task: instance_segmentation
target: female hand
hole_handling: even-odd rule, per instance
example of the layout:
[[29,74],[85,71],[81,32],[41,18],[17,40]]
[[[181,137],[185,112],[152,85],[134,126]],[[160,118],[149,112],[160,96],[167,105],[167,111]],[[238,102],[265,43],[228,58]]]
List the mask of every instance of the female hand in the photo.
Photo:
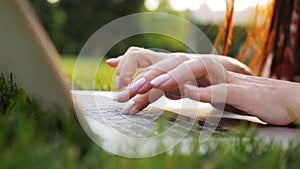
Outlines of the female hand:
[[[255,116],[268,123],[278,125],[286,125],[300,119],[300,105],[300,84],[291,82],[259,77],[251,76],[227,71],[220,63],[220,62],[212,57],[206,56],[202,56],[184,62],[166,73],[153,78],[152,73],[155,73],[155,69],[153,69],[144,74],[142,78],[150,79],[150,83],[156,90],[160,90],[165,93],[172,92],[174,88],[183,89],[185,96],[194,100],[216,104],[219,103],[224,103],[229,104],[238,109]],[[203,78],[209,80],[210,85],[206,87],[197,87],[199,86],[188,84]],[[139,94],[144,94],[154,89],[147,90],[147,88],[140,87],[138,91]],[[133,106],[136,110],[140,97],[135,97]]]
[[[155,52],[151,50],[146,49],[137,47],[130,47],[125,53],[124,55],[120,56],[117,58],[108,59],[106,62],[109,66],[116,68],[115,87],[117,89],[123,89],[128,86],[131,82],[138,69],[143,68],[145,68],[156,63],[160,61],[170,59],[171,55],[166,53],[160,52]],[[173,65],[175,66],[180,63],[181,63],[179,59],[177,60],[173,60]],[[183,60],[188,59],[187,56],[186,58],[182,58]]]
[[[109,59],[105,62],[110,66],[116,68],[115,89],[121,89],[127,87],[132,81],[134,76],[139,68],[146,68],[152,65],[151,69],[156,67],[162,69],[162,71],[167,71],[175,67],[183,62],[192,58],[199,57],[195,54],[179,53],[171,53],[155,52],[151,50],[146,49],[137,47],[130,47],[125,53],[125,54],[116,58]],[[251,74],[251,70],[247,66],[240,62],[232,58],[224,56],[219,58],[221,64],[228,70],[239,73],[246,74]],[[169,64],[161,64],[153,65],[161,61]],[[213,54],[212,57],[216,57]],[[160,66],[162,65],[165,67]]]
[[[203,88],[195,86],[189,85],[184,85],[184,90],[185,96],[194,100],[206,102],[212,102],[212,92],[214,97],[218,97],[218,95],[223,94],[220,90],[226,89],[226,101],[225,103],[230,105],[251,115],[255,116],[268,123],[276,125],[287,125],[293,122],[299,123],[300,117],[300,105],[299,107],[300,99],[300,84],[291,82],[267,78],[251,76],[236,73],[232,72],[227,72],[227,82],[214,85]],[[172,85],[172,82],[167,82],[161,86]]]
[[[116,74],[115,85],[117,89],[124,88],[132,81],[133,77],[136,72],[138,68],[147,68],[132,82],[136,85],[131,85],[120,94],[114,99],[121,102],[125,102],[127,101],[135,96],[134,103],[131,101],[129,105],[124,108],[122,112],[125,114],[131,114],[139,111],[148,106],[148,104],[156,100],[165,94],[168,98],[173,99],[177,99],[182,97],[180,94],[180,89],[177,87],[174,88],[172,92],[163,93],[163,92],[154,88],[149,82],[156,77],[172,69],[186,61],[194,58],[201,57],[205,58],[208,57],[218,59],[219,63],[224,66],[228,70],[245,74],[252,74],[249,68],[240,62],[234,59],[224,56],[221,57],[217,55],[204,55],[202,56],[193,54],[179,53],[168,53],[156,52],[149,50],[141,48],[135,47],[131,47],[125,54],[117,58],[107,60],[107,64],[113,67],[117,67]],[[209,80],[204,77],[198,79],[198,86],[206,86],[210,84]],[[148,79],[141,78],[146,72]],[[134,104],[136,106],[131,106]],[[140,87],[141,89],[137,89]],[[141,92],[146,91],[148,92]]]

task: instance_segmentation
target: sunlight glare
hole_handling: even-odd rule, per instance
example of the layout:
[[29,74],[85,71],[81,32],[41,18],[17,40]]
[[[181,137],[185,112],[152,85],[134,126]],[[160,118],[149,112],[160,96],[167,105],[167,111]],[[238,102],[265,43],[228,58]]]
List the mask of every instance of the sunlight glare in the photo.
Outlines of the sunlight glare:
[[226,0],[209,0],[205,2],[208,7],[213,11],[226,11]]
[[[234,11],[243,11],[250,7],[254,7],[257,3],[257,0],[235,0],[234,3]],[[207,0],[206,3],[211,10],[214,11],[225,11],[226,9],[226,0]]]
[[148,10],[153,11],[157,10],[160,4],[159,0],[145,0],[144,3],[144,5]]
[[173,9],[177,11],[184,11],[189,10],[194,11],[198,9],[205,1],[206,0],[169,0],[169,2],[172,8]]
[[258,5],[261,6],[265,6],[271,1],[269,0],[256,0]]
[[[213,11],[226,11],[226,0],[169,0],[169,2],[172,8],[173,9],[177,11],[183,11],[190,10],[194,11],[198,9],[201,5],[206,5]],[[268,4],[269,0],[235,0],[234,6],[234,10],[237,11],[243,11],[249,8],[257,6],[255,5],[264,6]]]
[[59,0],[47,0],[47,2],[51,4],[55,4],[59,2]]

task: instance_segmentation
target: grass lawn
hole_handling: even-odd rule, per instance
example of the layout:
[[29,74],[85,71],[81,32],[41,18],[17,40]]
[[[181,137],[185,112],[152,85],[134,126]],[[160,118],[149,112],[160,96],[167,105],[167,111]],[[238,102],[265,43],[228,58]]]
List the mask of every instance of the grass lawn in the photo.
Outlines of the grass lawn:
[[[101,63],[98,68],[97,73],[96,71],[95,85],[95,89],[98,90],[113,90],[113,85],[111,85],[115,83],[113,81],[114,73],[114,69],[108,66],[104,63]],[[79,79],[75,82],[74,82],[73,86],[75,89],[79,89],[92,90],[91,84],[88,84],[85,79],[86,79],[86,74],[94,74],[95,72],[88,66],[96,61],[93,59],[85,58],[87,59],[83,59],[85,72],[79,72],[78,75]],[[69,84],[72,85],[72,77],[76,60],[74,56],[65,56],[61,57],[61,68]]]
[[[142,159],[130,159],[113,155],[104,151],[90,140],[81,128],[74,113],[62,113],[57,107],[50,111],[43,110],[39,105],[38,101],[28,98],[24,91],[15,86],[12,79],[0,77],[0,111],[0,169],[13,168],[41,168],[58,169],[62,168],[83,169],[97,168],[112,169],[120,168],[125,169],[165,169],[169,168],[180,169],[203,169],[221,168],[226,169],[243,168],[264,169],[285,168],[294,169],[299,168],[300,164],[300,144],[296,142],[292,142],[287,149],[276,143],[268,142],[268,143],[245,136],[242,133],[238,136],[215,136],[222,138],[216,139],[211,139],[207,143],[199,145],[195,144],[192,153],[188,155],[178,153],[178,147],[173,150],[173,153],[169,152],[154,157]],[[103,69],[105,76],[101,72],[97,78],[96,83],[97,89],[106,90],[110,90],[112,85],[111,77],[114,73],[112,69],[106,67]],[[75,61],[72,57],[62,57],[63,72],[68,78],[68,83],[72,82],[72,74]],[[89,84],[85,84],[84,80],[76,82],[76,88],[81,89],[88,89]],[[86,60],[86,68],[88,72],[90,60]]]

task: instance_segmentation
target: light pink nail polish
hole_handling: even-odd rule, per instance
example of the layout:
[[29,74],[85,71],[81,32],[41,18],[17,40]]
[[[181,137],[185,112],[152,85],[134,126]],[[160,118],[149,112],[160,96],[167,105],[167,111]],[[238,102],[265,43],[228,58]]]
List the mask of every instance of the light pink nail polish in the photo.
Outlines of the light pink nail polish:
[[166,74],[162,74],[164,75],[161,75],[153,79],[150,83],[152,85],[156,87],[157,87],[163,83],[167,81],[171,78],[170,75]]
[[107,60],[106,59],[106,63],[112,63],[118,60],[116,58],[112,58]]
[[134,100],[130,100],[126,106],[125,105],[121,111],[122,114],[129,114],[132,109],[133,109],[136,104]]
[[140,79],[133,83],[129,88],[129,90],[134,91],[132,92],[136,92],[138,90],[145,84],[146,80],[144,77]]
[[121,77],[117,76],[115,78],[115,88],[117,89],[121,89],[120,78]]
[[119,93],[113,97],[114,102],[115,101],[119,101],[119,99],[123,96],[123,92],[122,92],[120,93]]
[[186,88],[189,90],[196,92],[200,91],[199,90],[199,88],[197,86],[186,84],[185,87]]

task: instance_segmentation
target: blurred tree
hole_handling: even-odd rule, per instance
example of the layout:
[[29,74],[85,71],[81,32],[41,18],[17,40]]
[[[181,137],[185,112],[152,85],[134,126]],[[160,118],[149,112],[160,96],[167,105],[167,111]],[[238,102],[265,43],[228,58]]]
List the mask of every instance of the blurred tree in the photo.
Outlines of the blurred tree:
[[49,3],[47,0],[29,0],[31,3],[41,21],[57,48],[60,53],[66,53],[77,54],[80,50],[87,39],[98,29],[102,26],[111,21],[122,16],[127,15],[133,13],[139,12],[143,4],[144,0],[90,0],[86,1],[76,0],[61,0],[54,4]]
[[[29,0],[33,6],[37,14],[50,36],[55,45],[60,53],[69,54],[78,54],[86,41],[92,34],[104,25],[113,20],[126,15],[138,12],[145,12],[149,11],[144,6],[144,0],[89,0],[84,2],[80,0]],[[188,47],[176,40],[169,37],[150,34],[146,34],[142,35],[138,35],[125,39],[113,47],[108,54],[110,56],[116,56],[125,52],[127,48],[133,45],[149,48],[160,48],[171,51],[188,51]],[[229,49],[228,55],[235,56],[239,51],[245,40],[246,34],[246,30],[244,26],[235,26],[233,32],[235,39]],[[195,23],[207,36],[212,42],[215,40],[220,25],[216,24]],[[171,8],[168,0],[159,0],[160,2],[157,12],[164,12],[189,19],[188,11],[182,12],[175,11]],[[165,29],[172,29],[172,23],[170,20]],[[185,33],[185,28],[178,25],[175,27],[182,29],[182,33]],[[150,26],[156,26],[150,21],[144,24],[150,23]],[[53,1],[57,3],[52,4]]]

